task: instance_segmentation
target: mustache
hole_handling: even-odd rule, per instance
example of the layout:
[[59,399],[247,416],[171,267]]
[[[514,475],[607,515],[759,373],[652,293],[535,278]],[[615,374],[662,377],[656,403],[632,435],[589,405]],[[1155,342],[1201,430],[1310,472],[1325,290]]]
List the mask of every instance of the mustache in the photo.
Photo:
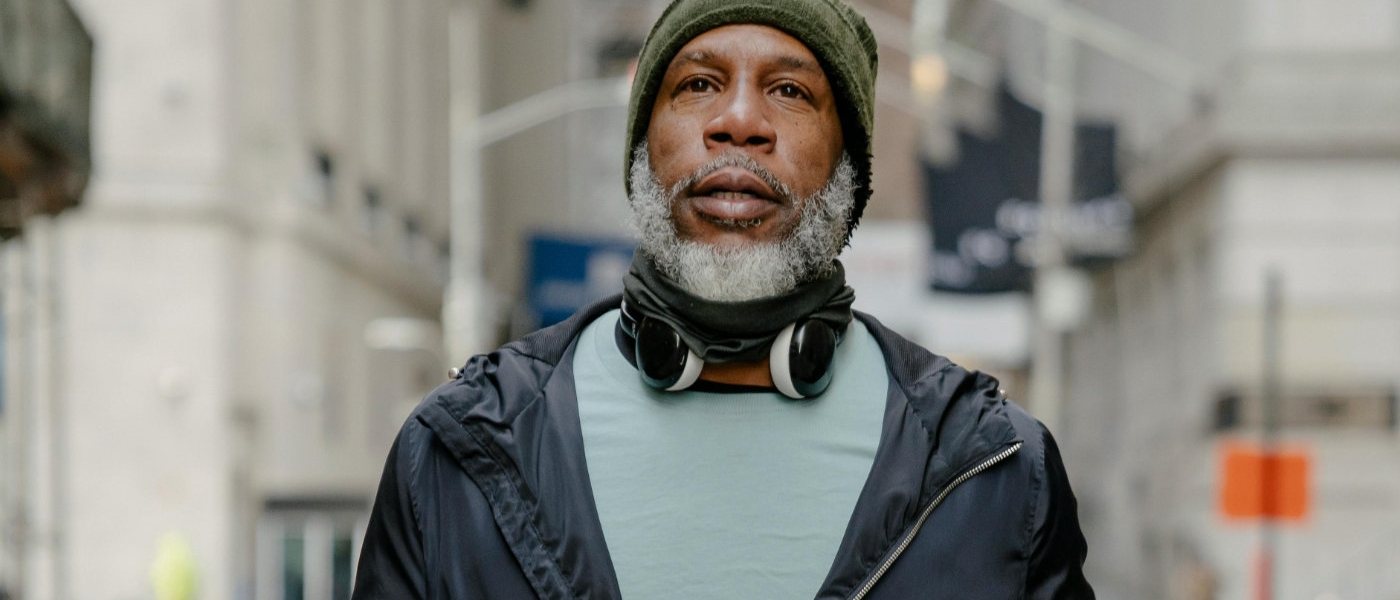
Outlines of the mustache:
[[668,200],[675,200],[683,191],[692,187],[706,177],[723,168],[736,167],[747,171],[762,180],[785,204],[794,205],[795,197],[790,188],[771,172],[745,153],[732,151],[723,154],[698,168],[693,173],[674,184],[668,192]]

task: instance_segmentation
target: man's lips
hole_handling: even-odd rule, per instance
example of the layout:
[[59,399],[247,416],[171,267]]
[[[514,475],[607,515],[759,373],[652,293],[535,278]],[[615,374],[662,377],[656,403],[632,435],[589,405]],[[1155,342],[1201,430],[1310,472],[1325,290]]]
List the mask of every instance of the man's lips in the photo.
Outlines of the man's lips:
[[693,188],[690,200],[694,209],[702,215],[713,219],[744,221],[764,218],[781,204],[773,190],[761,179],[747,170],[739,168],[725,168],[705,177]]
[[691,204],[696,211],[702,215],[714,219],[744,221],[763,218],[776,209],[777,204],[769,200],[755,197],[731,198],[712,196],[691,197]]

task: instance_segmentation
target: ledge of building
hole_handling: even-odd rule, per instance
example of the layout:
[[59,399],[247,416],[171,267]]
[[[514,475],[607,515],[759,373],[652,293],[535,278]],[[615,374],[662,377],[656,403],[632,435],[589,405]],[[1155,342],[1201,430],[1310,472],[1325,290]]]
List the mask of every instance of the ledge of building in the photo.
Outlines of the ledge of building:
[[1354,158],[1388,157],[1400,158],[1400,68],[1400,49],[1383,52],[1321,55],[1276,53],[1255,55],[1241,59],[1232,70],[1233,76],[1212,98],[1209,109],[1182,124],[1160,144],[1146,152],[1137,164],[1125,170],[1124,189],[1141,215],[1148,213],[1219,164],[1241,157]]
[[97,221],[198,223],[226,227],[251,238],[276,238],[286,240],[365,280],[424,314],[440,314],[444,284],[432,268],[396,252],[393,244],[370,232],[363,231],[327,212],[289,198],[280,198],[265,202],[240,202],[227,200],[228,191],[216,184],[180,183],[151,184],[145,183],[128,185],[108,180],[98,182],[91,194],[94,200],[72,214],[74,218]]

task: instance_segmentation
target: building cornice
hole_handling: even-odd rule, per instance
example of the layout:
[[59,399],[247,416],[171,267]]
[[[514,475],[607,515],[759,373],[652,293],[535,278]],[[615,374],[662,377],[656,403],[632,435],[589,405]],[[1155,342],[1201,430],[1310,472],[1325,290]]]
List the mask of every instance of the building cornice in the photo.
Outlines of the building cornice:
[[1400,158],[1400,68],[1400,50],[1383,52],[1321,55],[1274,53],[1251,56],[1238,62],[1228,83],[1214,96],[1209,109],[1179,125],[1164,141],[1148,151],[1125,172],[1123,187],[1141,215],[1150,212],[1181,189],[1222,163],[1243,157],[1288,158]]
[[[394,252],[391,245],[329,213],[285,198],[268,202],[238,202],[220,199],[222,189],[214,185],[168,184],[155,191],[147,184],[137,186],[147,193],[139,194],[129,186],[99,182],[94,187],[91,201],[72,216],[85,220],[106,222],[179,223],[224,227],[232,233],[251,239],[271,239],[287,241],[371,283],[425,315],[438,315],[441,310],[443,287],[439,276],[428,266],[412,261]],[[184,201],[160,200],[176,194]]]

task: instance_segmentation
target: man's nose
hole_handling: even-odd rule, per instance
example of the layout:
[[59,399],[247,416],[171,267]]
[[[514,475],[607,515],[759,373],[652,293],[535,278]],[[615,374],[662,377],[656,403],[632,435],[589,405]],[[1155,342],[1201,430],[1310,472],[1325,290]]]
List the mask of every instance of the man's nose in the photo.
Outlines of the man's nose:
[[719,112],[707,125],[704,132],[708,149],[723,145],[746,148],[763,152],[770,151],[776,140],[776,132],[767,118],[762,91],[749,86],[737,86],[739,89],[732,89],[721,106]]

